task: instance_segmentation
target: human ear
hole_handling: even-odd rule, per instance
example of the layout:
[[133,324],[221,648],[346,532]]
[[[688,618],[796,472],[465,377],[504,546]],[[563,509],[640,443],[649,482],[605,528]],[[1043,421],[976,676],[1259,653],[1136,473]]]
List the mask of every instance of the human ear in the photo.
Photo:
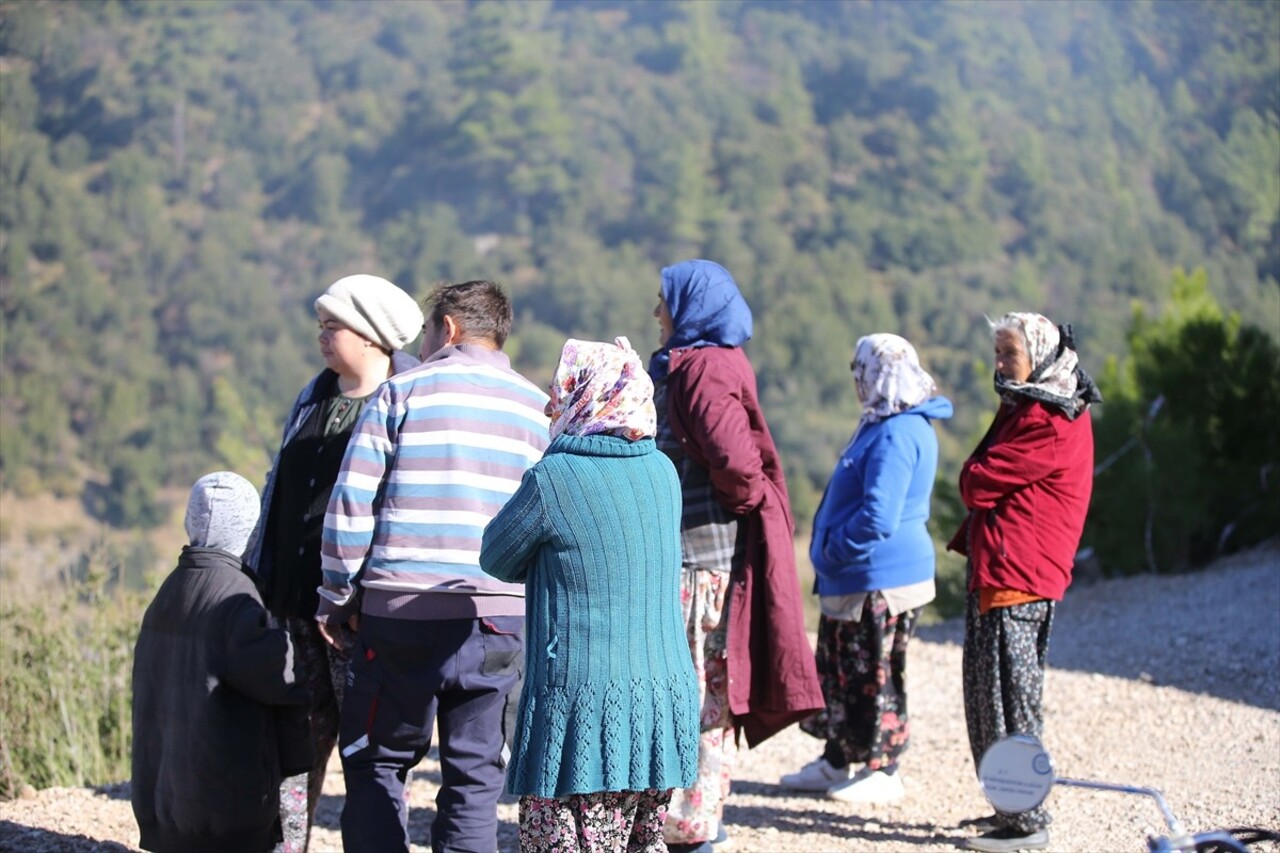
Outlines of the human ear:
[[449,315],[445,315],[442,319],[442,326],[444,333],[444,345],[454,345],[461,342],[463,335],[461,326]]

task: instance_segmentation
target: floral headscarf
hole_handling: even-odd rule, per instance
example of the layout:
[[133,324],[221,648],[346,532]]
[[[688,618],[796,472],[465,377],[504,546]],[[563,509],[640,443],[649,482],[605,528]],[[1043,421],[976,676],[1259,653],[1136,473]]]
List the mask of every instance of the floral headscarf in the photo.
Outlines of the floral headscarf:
[[863,409],[861,423],[874,423],[918,405],[936,394],[937,390],[934,380],[920,365],[917,353],[909,342],[897,335],[882,333],[859,338],[852,366],[856,390]]
[[997,372],[995,379],[995,389],[1006,401],[1013,402],[1019,397],[1030,398],[1059,408],[1072,421],[1092,403],[1101,401],[1101,395],[1093,380],[1080,365],[1070,324],[1058,326],[1040,314],[1013,312],[1005,315],[994,327],[998,329],[1011,327],[1021,332],[1033,370],[1025,383],[1002,378]]
[[654,387],[639,356],[625,337],[618,337],[613,344],[569,339],[564,346],[550,390],[550,436],[552,440],[562,434],[575,435],[605,434],[619,436],[633,441],[654,435],[656,428],[656,410],[653,399]]
[[665,346],[652,355],[648,370],[655,380],[661,380],[667,375],[670,350],[711,346],[737,347],[750,340],[753,330],[753,319],[751,311],[729,271],[719,264],[708,260],[695,259],[681,262],[665,268],[661,272],[661,294],[671,312],[673,331]]

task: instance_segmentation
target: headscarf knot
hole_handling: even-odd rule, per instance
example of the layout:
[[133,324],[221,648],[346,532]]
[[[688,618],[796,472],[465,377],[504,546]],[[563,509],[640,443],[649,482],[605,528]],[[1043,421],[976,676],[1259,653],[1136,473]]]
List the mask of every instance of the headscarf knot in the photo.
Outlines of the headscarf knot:
[[1025,383],[1007,379],[997,373],[994,380],[997,393],[1008,402],[1016,402],[1018,398],[1033,399],[1058,408],[1072,421],[1091,404],[1102,400],[1099,390],[1091,377],[1080,365],[1075,348],[1074,334],[1071,324],[1057,326],[1041,314],[1013,311],[1003,317],[995,328],[1012,328],[1021,332],[1032,371]]

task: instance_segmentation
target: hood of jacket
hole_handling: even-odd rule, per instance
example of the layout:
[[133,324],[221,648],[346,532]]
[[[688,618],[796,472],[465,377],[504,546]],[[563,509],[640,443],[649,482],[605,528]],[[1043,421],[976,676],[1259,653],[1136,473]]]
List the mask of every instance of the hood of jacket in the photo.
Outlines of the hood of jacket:
[[905,411],[900,414],[918,414],[933,420],[950,419],[954,413],[953,405],[947,397],[941,396],[935,396]]
[[244,552],[250,536],[256,525],[260,510],[260,500],[256,488],[244,477],[229,471],[221,471],[205,475],[194,484],[189,497],[184,522],[191,546],[223,550],[239,559]]

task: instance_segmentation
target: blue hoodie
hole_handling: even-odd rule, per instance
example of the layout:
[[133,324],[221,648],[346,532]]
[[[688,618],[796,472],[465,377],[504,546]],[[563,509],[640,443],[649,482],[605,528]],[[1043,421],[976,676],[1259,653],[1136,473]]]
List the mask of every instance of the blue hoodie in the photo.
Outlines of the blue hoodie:
[[930,512],[930,498],[936,474],[938,447],[931,421],[952,417],[952,404],[946,397],[935,397],[901,413],[867,425],[857,432],[836,466],[815,517],[810,557],[816,572],[816,591],[821,595],[835,595],[882,590],[905,586],[933,578],[936,554],[926,525]]

